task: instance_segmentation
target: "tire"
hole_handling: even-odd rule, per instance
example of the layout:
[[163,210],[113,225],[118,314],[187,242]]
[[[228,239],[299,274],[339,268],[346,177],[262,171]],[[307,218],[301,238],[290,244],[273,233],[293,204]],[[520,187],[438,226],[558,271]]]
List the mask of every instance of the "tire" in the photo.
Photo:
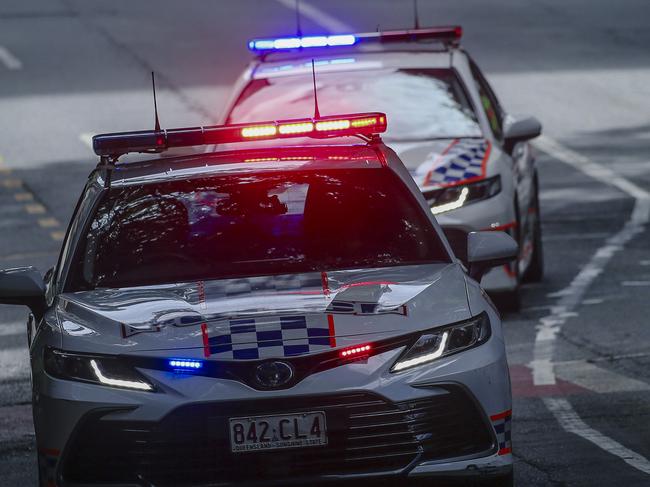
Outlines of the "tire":
[[535,176],[534,188],[535,222],[533,240],[533,252],[531,261],[525,273],[524,278],[524,282],[538,282],[542,281],[544,274],[544,262],[542,236],[541,219],[541,214],[539,202],[539,188],[537,174]]

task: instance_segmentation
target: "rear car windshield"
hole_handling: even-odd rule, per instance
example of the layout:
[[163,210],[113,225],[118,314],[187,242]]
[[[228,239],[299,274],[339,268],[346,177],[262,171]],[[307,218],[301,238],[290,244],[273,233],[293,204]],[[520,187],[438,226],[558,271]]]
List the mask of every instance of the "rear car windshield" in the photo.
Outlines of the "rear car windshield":
[[[388,130],[384,139],[390,141],[427,140],[441,138],[481,137],[481,130],[474,111],[453,69],[384,69],[375,70],[317,73],[318,99],[322,115],[374,111],[386,112],[388,117]],[[312,116],[314,108],[312,79],[310,75],[288,75],[252,80],[242,93],[229,116],[228,123],[245,123],[263,120],[289,119]]]
[[448,256],[426,214],[399,178],[386,169],[343,169],[226,175],[142,184],[111,188],[100,203],[84,239],[80,242],[70,288],[78,290],[106,287],[115,288],[210,279],[231,278],[355,268],[367,268],[449,261]]

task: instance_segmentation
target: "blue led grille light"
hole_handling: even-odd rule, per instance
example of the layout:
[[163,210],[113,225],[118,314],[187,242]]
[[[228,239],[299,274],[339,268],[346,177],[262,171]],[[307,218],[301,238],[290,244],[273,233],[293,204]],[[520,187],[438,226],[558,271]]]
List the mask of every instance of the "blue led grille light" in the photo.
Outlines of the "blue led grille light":
[[172,359],[168,361],[170,367],[180,370],[196,370],[202,368],[203,365],[201,361],[188,359]]
[[286,50],[304,48],[332,47],[339,46],[348,46],[353,45],[358,41],[355,35],[346,35],[312,36],[268,39],[256,39],[249,41],[249,49],[252,51],[261,51]]

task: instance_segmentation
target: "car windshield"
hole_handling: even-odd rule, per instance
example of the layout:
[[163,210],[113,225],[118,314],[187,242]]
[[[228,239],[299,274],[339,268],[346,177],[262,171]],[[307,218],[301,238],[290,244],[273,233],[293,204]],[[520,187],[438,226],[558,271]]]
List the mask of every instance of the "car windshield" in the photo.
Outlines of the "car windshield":
[[86,235],[79,245],[72,288],[78,290],[105,287],[115,288],[210,279],[231,278],[355,268],[367,268],[448,261],[448,256],[424,211],[401,181],[386,169],[365,168],[224,175],[110,188],[100,203]]
[[[385,69],[375,70],[317,73],[318,99],[322,114],[380,111],[387,113],[389,124],[384,140],[391,141],[427,140],[441,138],[481,137],[481,130],[469,100],[454,71],[450,69]],[[286,75],[254,80],[250,82],[237,101],[228,118],[228,123],[247,123],[256,121],[298,118],[312,115],[314,110],[312,74]]]

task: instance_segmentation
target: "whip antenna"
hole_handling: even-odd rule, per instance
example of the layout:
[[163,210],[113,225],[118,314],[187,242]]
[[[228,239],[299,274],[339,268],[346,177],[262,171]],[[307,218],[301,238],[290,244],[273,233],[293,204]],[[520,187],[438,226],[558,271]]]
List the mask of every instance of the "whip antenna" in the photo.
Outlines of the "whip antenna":
[[301,21],[300,4],[300,0],[296,0],[295,2],[296,22],[296,33],[297,37],[302,37]]
[[154,103],[155,121],[155,128],[156,132],[161,130],[160,125],[158,114],[157,105],[156,93],[155,76],[154,72],[152,70],[151,75],[152,79],[153,99]]
[[314,118],[316,119],[320,118],[319,105],[318,107],[317,90],[316,82],[315,67],[315,63],[313,58],[312,60],[312,76],[313,80],[314,102]]
[[419,15],[418,0],[413,0],[413,4],[414,22],[414,29],[420,29]]

